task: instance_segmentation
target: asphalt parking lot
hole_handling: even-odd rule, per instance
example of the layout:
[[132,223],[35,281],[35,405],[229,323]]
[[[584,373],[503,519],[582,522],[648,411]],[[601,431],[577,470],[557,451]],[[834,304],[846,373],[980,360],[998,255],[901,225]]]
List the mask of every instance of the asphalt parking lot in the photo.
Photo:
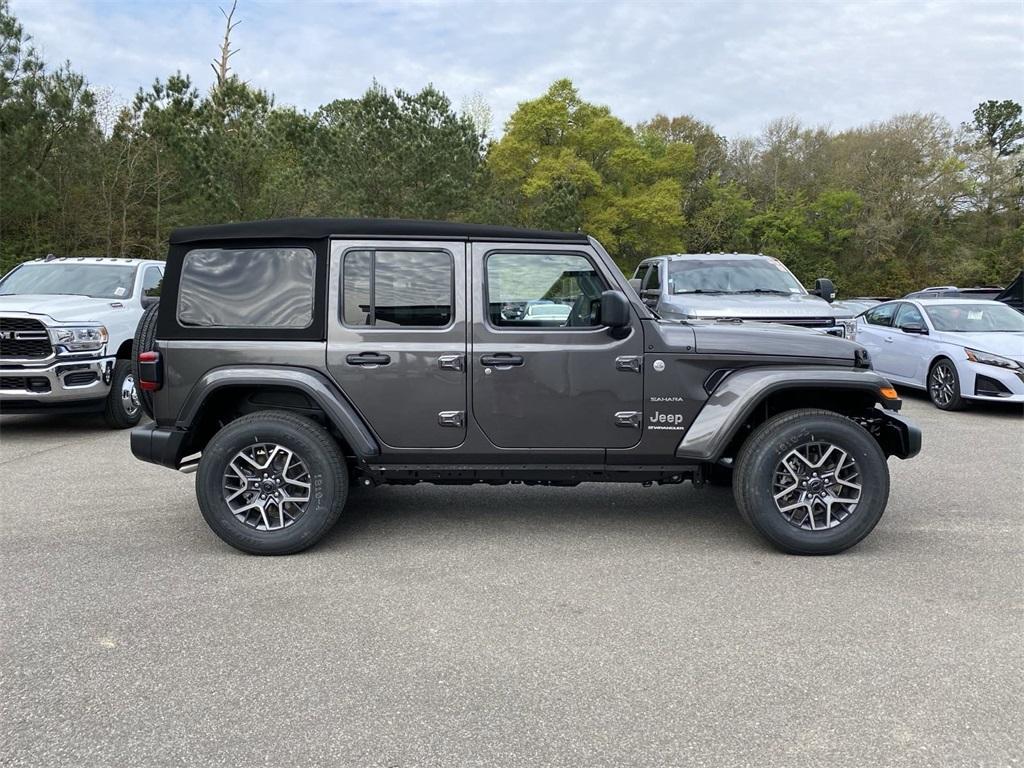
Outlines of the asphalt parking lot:
[[912,462],[891,461],[892,493],[887,514],[866,542],[840,557],[798,558],[773,552],[738,518],[727,490],[587,485],[575,489],[414,487],[379,489],[360,498],[324,544],[301,556],[263,559],[239,554],[216,539],[198,515],[191,477],[140,463],[130,457],[127,434],[108,432],[98,422],[40,417],[0,418],[0,596],[0,764],[5,766],[296,765],[395,766],[625,765],[790,766],[851,765],[1019,765],[1024,689],[1024,420],[1020,411],[990,408],[946,415],[911,394],[904,410],[924,428],[924,452]]

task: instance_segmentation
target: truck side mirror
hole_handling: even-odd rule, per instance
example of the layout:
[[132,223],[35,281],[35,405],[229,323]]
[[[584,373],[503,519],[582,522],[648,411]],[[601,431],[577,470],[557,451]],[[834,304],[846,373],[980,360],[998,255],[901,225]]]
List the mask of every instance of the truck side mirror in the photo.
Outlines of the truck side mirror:
[[630,325],[630,308],[628,299],[621,291],[607,290],[601,293],[600,320],[602,324],[612,329],[621,329]]
[[815,288],[811,293],[824,299],[831,304],[834,301],[836,293],[833,282],[827,278],[818,278],[815,282]]
[[639,294],[642,284],[642,280],[639,278],[632,278],[628,280],[629,285]]

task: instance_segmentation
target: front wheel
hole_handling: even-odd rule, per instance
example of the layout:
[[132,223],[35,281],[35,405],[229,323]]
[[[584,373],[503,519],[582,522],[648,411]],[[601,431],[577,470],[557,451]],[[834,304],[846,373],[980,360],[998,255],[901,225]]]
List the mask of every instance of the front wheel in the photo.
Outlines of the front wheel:
[[930,370],[928,380],[928,393],[933,404],[940,409],[950,411],[962,410],[966,406],[966,402],[962,397],[959,378],[955,365],[950,360],[943,358],[935,362]]
[[846,417],[829,411],[802,409],[777,415],[758,427],[749,437],[737,457],[734,495],[741,514],[754,528],[779,549],[792,554],[822,555],[838,553],[856,544],[871,532],[884,513],[889,491],[889,473],[885,456],[875,439],[859,425]]
[[214,435],[203,452],[196,478],[196,491],[201,512],[211,529],[229,545],[251,554],[278,555],[296,553],[318,542],[338,520],[345,505],[348,487],[347,467],[338,446],[326,430],[311,420],[283,411],[266,411],[248,415],[233,421]]

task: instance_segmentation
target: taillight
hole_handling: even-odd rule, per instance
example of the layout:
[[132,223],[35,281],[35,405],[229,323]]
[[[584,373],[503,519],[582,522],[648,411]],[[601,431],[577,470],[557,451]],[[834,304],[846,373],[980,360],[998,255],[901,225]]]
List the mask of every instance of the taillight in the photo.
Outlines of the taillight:
[[162,385],[162,369],[160,353],[156,351],[141,352],[138,356],[139,370],[139,380],[138,385],[142,390],[149,391],[155,391],[160,389]]

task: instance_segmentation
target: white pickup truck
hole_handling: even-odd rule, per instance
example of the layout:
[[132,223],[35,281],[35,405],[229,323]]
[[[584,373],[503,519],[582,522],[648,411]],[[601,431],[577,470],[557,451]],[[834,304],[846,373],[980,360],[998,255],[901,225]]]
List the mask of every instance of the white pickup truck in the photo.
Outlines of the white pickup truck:
[[101,412],[111,428],[126,428],[138,424],[142,414],[132,372],[131,353],[133,338],[145,308],[159,300],[164,262],[122,258],[50,257],[22,263],[0,279],[0,413]]

